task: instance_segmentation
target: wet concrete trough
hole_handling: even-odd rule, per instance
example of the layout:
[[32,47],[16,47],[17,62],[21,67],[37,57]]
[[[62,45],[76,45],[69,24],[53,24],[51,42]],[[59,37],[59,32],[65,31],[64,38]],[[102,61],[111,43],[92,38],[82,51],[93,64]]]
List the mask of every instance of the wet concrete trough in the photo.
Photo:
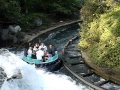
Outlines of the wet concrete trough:
[[[64,63],[64,67],[74,76],[78,79],[82,81],[86,84],[92,88],[96,90],[119,90],[120,88],[120,86],[114,83],[109,80],[107,80],[96,74],[92,68],[90,67],[85,63],[83,58],[82,57],[80,50],[77,46],[77,45],[79,41],[79,37],[75,37],[69,41],[65,46],[64,51],[64,57],[63,61]],[[113,88],[112,86],[113,84]],[[108,85],[110,86],[107,86]]]

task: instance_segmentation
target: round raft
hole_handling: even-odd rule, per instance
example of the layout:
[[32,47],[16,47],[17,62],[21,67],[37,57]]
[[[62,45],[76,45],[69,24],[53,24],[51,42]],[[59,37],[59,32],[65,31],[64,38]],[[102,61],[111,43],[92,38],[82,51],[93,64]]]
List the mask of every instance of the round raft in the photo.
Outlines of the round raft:
[[43,60],[32,59],[31,56],[26,56],[28,57],[24,56],[22,59],[22,60],[29,64],[35,64],[36,68],[40,68],[38,67],[44,68],[50,71],[55,71],[59,69],[60,69],[60,68],[62,65],[62,61],[63,60],[59,59],[58,54],[58,52],[56,51],[54,56],[43,62]]

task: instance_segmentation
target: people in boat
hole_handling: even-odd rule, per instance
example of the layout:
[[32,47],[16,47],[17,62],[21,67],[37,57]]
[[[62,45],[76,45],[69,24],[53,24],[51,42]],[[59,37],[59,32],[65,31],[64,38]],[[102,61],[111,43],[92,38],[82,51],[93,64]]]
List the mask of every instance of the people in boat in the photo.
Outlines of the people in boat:
[[29,44],[25,44],[23,51],[24,51],[24,56],[26,56],[27,58],[28,52],[29,47],[31,47],[31,43],[27,43]]
[[33,50],[32,57],[30,58],[34,59],[37,59],[36,55],[36,51]]
[[50,44],[47,51],[49,51],[47,52],[53,56],[55,55],[56,48],[52,45]]
[[28,54],[28,45],[26,44],[23,50],[24,52],[24,56],[27,56]]
[[35,44],[36,48],[39,48],[39,43],[37,43]]
[[27,52],[29,56],[32,56],[32,47],[29,47],[28,52]]
[[44,56],[44,59],[47,60],[51,58],[53,56],[48,52],[46,52]]
[[33,48],[34,51],[37,51],[39,47],[39,43],[36,43]]
[[42,44],[39,46],[39,49],[42,49],[43,47],[45,53],[47,51],[47,47],[44,43],[40,43]]
[[[36,43],[33,48],[30,46],[27,52],[28,55],[32,57],[31,58],[45,61],[46,60],[47,60],[53,56],[55,55],[56,48],[51,44],[50,44],[47,49],[47,46],[43,43],[41,43],[40,47],[38,43]],[[27,55],[26,54],[26,56],[27,56]]]
[[28,55],[27,50],[28,52],[27,48],[24,48],[24,56],[27,56]]
[[40,49],[36,52],[37,61],[38,60],[43,60],[44,52],[43,48],[42,48]]

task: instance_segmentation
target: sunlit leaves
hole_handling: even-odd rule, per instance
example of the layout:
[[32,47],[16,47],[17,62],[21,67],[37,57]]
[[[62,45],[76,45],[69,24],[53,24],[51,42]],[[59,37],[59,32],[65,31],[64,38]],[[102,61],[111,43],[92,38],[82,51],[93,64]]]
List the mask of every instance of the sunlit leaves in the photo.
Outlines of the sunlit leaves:
[[[119,70],[120,68],[120,7],[119,9],[120,4],[112,1],[111,0],[107,0],[103,2],[100,2],[98,3],[99,0],[96,0],[92,1],[86,0],[90,3],[86,2],[85,6],[83,6],[82,14],[85,15],[83,26],[87,26],[84,28],[82,28],[81,36],[82,42],[81,40],[79,45],[85,50],[93,61],[94,62],[98,65],[104,67],[109,67],[115,70]],[[97,6],[91,6],[94,2],[96,5]],[[102,8],[99,10],[100,5],[102,5]],[[90,12],[83,11],[86,10]],[[113,6],[116,5],[118,6]],[[102,9],[102,13],[101,11]],[[89,7],[91,8],[88,8]],[[92,14],[94,15],[91,15]],[[85,48],[86,47],[88,48]]]
[[88,48],[90,44],[85,40],[81,40],[80,43],[80,47],[84,48],[82,49],[87,49]]

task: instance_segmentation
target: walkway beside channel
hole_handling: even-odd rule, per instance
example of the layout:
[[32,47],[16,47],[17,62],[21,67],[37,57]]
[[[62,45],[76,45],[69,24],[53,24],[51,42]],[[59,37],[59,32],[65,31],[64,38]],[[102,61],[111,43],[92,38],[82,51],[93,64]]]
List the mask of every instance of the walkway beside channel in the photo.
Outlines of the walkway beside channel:
[[86,63],[82,56],[81,52],[78,46],[77,46],[79,42],[79,38],[80,40],[79,35],[77,38],[77,36],[75,37],[68,41],[68,42],[65,46],[64,51],[63,62],[65,69],[73,75],[73,77],[78,78],[76,79],[85,83],[85,84],[96,90],[105,90],[108,88],[103,86],[109,84],[110,84],[114,86],[115,84],[116,88],[115,87],[111,87],[116,89],[114,90],[117,90],[117,86],[119,85],[112,82],[108,79],[106,79],[103,77],[96,74],[98,73],[94,72],[93,68],[89,67]]

